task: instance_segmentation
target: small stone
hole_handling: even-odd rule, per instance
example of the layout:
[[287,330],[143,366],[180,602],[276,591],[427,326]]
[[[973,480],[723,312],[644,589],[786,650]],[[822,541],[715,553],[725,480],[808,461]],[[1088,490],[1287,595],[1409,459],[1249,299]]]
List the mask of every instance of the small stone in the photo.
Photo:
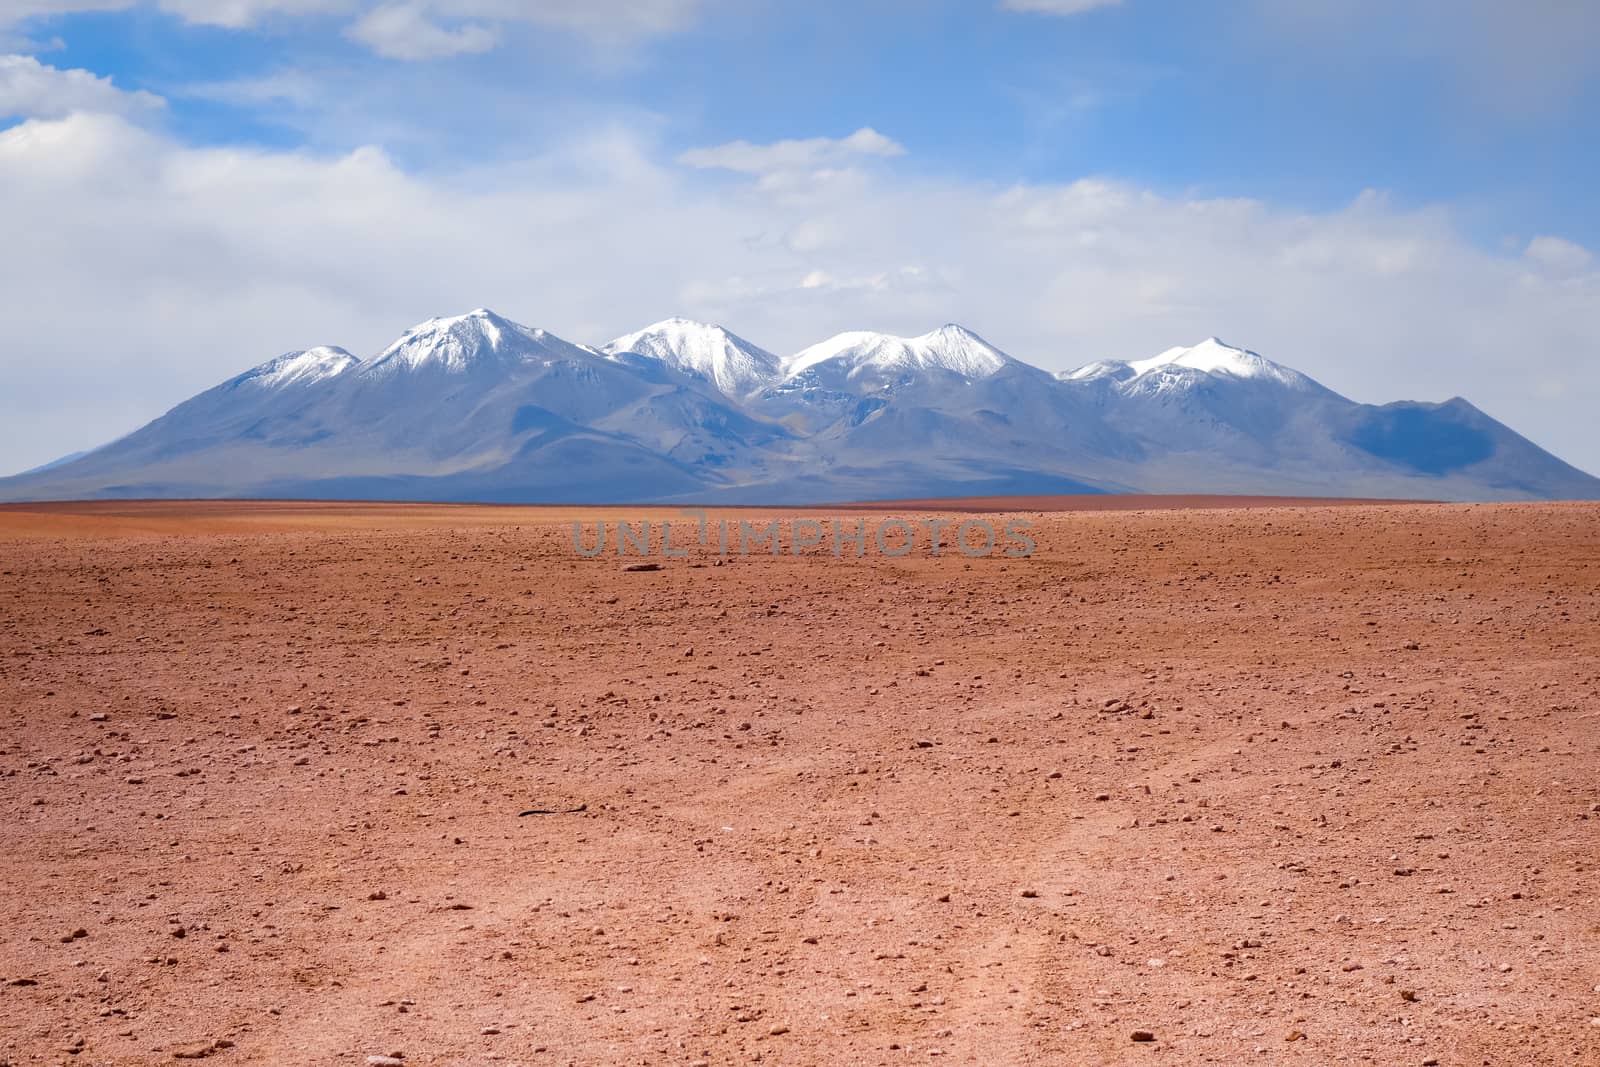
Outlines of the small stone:
[[1155,1034],[1149,1030],[1140,1029],[1132,1031],[1131,1038],[1132,1042],[1152,1042],[1156,1040]]
[[173,1058],[181,1060],[202,1059],[211,1056],[216,1050],[214,1043],[209,1041],[201,1043],[191,1043],[179,1046],[172,1051]]
[[1099,792],[1094,795],[1093,799],[1098,802],[1110,801],[1110,794],[1107,792]]
[[365,1062],[370,1067],[403,1067],[403,1061],[400,1057],[387,1055],[368,1055]]
[[1020,896],[1024,898],[1031,899],[1038,898],[1039,894],[1037,890],[1033,889],[1024,889],[1020,891]]
[[768,1032],[770,1036],[780,1036],[789,1032],[789,1027],[780,1024],[770,1027]]
[[1296,1029],[1290,1029],[1285,1036],[1285,1041],[1290,1042],[1302,1041],[1306,1039],[1306,1035],[1303,1031]]

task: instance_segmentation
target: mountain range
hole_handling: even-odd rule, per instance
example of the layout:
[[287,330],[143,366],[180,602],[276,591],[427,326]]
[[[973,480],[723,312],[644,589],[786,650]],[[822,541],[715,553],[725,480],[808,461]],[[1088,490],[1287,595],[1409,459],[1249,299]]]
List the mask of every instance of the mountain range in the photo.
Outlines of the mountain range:
[[1347,399],[1299,372],[1214,338],[1136,362],[1101,361],[1055,375],[1010,356],[955,324],[912,339],[867,332],[844,333],[783,359],[720,327],[674,318],[593,348],[479,310],[421,323],[369,361],[334,346],[287,353],[203,392],[126,437],[0,482],[0,500],[237,497],[568,503],[684,502],[793,504],[942,496],[1118,492],[1298,495],[1468,500],[1600,499],[1600,480],[1564,463],[1461,399],[1369,405]]

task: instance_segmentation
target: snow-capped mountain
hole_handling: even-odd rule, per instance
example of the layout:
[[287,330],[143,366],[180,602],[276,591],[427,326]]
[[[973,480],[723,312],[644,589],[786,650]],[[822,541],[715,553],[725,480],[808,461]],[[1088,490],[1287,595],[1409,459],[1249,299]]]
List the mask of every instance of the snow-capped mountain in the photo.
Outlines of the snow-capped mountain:
[[784,362],[783,384],[790,388],[818,388],[853,393],[882,392],[932,377],[970,381],[986,378],[1015,361],[968,330],[953,324],[918,337],[906,338],[871,332],[846,332],[803,350]]
[[1152,358],[1130,362],[1101,361],[1058,375],[1063,381],[1085,381],[1106,378],[1122,383],[1140,381],[1139,391],[1153,392],[1183,390],[1188,384],[1204,381],[1199,375],[1266,382],[1304,392],[1323,389],[1320,385],[1301,373],[1267,359],[1254,352],[1231,346],[1212,336],[1198,345],[1172,348]]
[[119,441],[0,482],[0,499],[246,496],[555,502],[812,502],[1007,493],[1088,492],[1199,492],[1455,499],[1600,498],[1600,481],[1563,463],[1457,397],[1443,403],[1356,404],[1289,367],[1212,338],[1144,360],[1098,362],[1055,376],[1010,356],[960,326],[950,325],[914,338],[848,332],[783,359],[719,327],[673,318],[594,349],[480,310],[421,323],[367,362],[333,346],[287,353],[221,383]]
[[770,385],[782,376],[782,362],[779,358],[720,327],[680,318],[672,318],[616,339],[600,348],[606,354],[634,353],[658,359],[677,370],[702,376],[728,397],[741,398]]

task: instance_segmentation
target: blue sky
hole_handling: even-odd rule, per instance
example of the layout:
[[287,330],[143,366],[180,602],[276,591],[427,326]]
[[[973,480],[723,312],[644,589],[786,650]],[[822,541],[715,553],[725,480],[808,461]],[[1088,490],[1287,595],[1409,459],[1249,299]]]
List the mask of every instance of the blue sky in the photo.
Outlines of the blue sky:
[[1257,0],[865,0],[800,4],[745,0],[0,0],[0,227],[14,234],[0,306],[16,340],[0,358],[0,468],[19,468],[128,430],[188,394],[282,350],[333,342],[367,355],[416,320],[489,303],[514,318],[592,343],[674,313],[715,319],[782,353],[846,327],[917,331],[958,318],[1024,359],[1058,370],[1102,357],[1135,358],[1214,333],[1257,349],[1361,400],[1468,398],[1569,459],[1600,469],[1600,447],[1586,416],[1597,394],[1600,211],[1589,189],[1600,160],[1600,8],[1560,2]]

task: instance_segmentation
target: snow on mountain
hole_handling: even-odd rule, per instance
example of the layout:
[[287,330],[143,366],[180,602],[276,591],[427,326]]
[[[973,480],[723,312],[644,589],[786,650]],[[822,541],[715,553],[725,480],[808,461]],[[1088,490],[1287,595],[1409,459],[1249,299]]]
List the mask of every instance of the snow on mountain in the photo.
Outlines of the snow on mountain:
[[782,360],[721,327],[680,318],[671,318],[618,338],[601,347],[600,351],[610,355],[634,353],[657,359],[678,370],[702,376],[713,383],[720,392],[730,397],[743,397],[776,381],[781,376]]
[[311,385],[339,375],[360,366],[360,360],[343,349],[329,346],[320,346],[305,351],[291,352],[263,364],[246,373],[241,380],[265,388],[283,388],[294,385]]
[[207,496],[563,502],[817,502],[996,493],[1145,491],[1379,496],[1432,499],[1600,498],[1600,481],[1561,462],[1465,402],[1358,405],[1290,368],[1213,338],[1141,361],[1102,361],[1056,376],[1013,358],[954,324],[914,338],[845,333],[783,360],[719,327],[672,318],[594,349],[480,310],[421,323],[368,362],[332,346],[287,353],[210,388],[129,435],[58,464],[0,481],[0,499]]
[[540,330],[517,324],[481,307],[462,316],[431,319],[414,327],[362,369],[363,376],[376,379],[402,371],[436,370],[451,374],[461,374],[482,366],[540,358],[570,358],[592,352]]
[[1099,361],[1057,376],[1066,381],[1093,381],[1107,378],[1124,383],[1140,382],[1148,389],[1178,388],[1188,377],[1183,371],[1197,371],[1207,375],[1269,383],[1300,391],[1312,391],[1321,388],[1314,380],[1299,372],[1267,359],[1252,351],[1229,345],[1214,336],[1195,345],[1171,348],[1152,358],[1133,361]]
[[891,387],[928,372],[955,376],[969,381],[986,378],[1015,361],[967,329],[950,323],[927,334],[909,339],[875,332],[846,332],[803,350],[784,362],[784,383],[798,382],[853,391]]

